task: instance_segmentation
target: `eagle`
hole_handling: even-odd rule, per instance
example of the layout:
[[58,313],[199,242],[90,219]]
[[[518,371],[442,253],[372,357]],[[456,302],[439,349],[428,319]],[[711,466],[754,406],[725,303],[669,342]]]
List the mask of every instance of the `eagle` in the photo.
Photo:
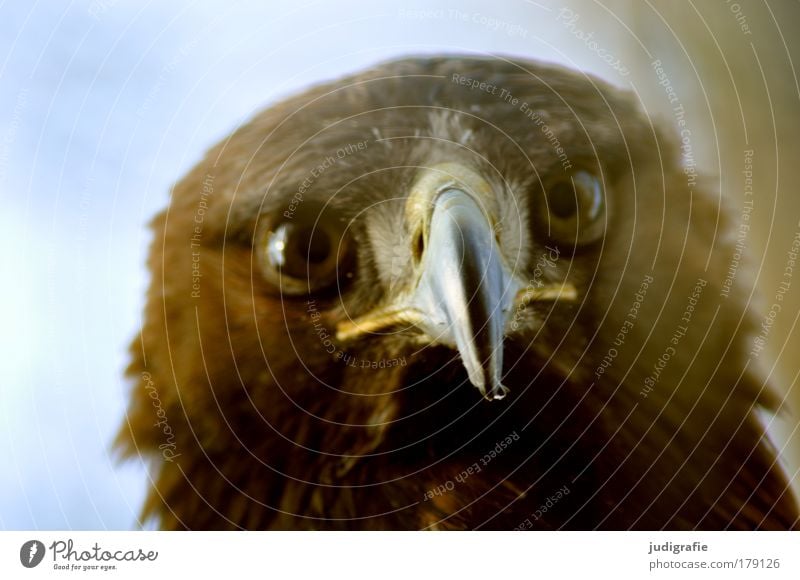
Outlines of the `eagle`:
[[219,143],[172,189],[168,206],[151,222],[154,235],[148,263],[152,276],[140,335],[131,346],[132,393],[117,445],[123,454],[149,465],[149,490],[142,515],[164,529],[575,530],[796,529],[799,511],[785,470],[766,431],[783,402],[768,380],[744,265],[732,268],[735,226],[723,198],[692,165],[691,143],[648,114],[634,95],[587,74],[541,62],[492,56],[447,55],[401,58],[309,89],[264,110]]

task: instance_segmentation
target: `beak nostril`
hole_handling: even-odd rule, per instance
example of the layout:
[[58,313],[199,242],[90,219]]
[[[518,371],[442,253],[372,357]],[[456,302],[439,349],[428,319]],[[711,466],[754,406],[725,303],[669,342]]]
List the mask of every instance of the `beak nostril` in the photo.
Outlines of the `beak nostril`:
[[425,243],[423,231],[420,229],[414,238],[414,241],[412,247],[412,254],[417,264],[421,261],[425,248]]

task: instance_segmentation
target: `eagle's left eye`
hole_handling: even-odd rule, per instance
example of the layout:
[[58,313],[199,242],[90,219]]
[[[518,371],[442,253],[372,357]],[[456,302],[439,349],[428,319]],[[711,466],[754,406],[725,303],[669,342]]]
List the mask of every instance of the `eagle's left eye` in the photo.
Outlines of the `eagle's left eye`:
[[604,234],[606,223],[606,202],[601,180],[591,172],[581,170],[550,184],[545,193],[542,215],[545,221],[544,226],[550,238],[557,242],[579,246],[598,240]]
[[266,234],[263,249],[263,269],[267,279],[283,293],[296,295],[316,292],[332,286],[337,280],[337,274],[352,277],[352,272],[340,270],[346,266],[349,253],[349,244],[347,238],[339,232],[320,223],[305,223],[301,220],[286,220],[273,225]]

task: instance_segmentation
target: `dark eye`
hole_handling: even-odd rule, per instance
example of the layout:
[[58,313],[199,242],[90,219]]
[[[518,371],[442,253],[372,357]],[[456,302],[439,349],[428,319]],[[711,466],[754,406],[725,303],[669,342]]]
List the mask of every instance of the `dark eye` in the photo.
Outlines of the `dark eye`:
[[606,203],[601,181],[592,173],[585,171],[578,171],[550,185],[544,195],[544,211],[541,212],[550,238],[557,242],[578,246],[590,243],[602,237],[606,224]]
[[263,269],[268,280],[280,289],[282,293],[295,295],[311,293],[325,289],[335,284],[338,276],[346,280],[352,278],[349,241],[342,232],[318,223],[305,223],[296,220],[279,222],[270,227],[265,236],[263,250]]

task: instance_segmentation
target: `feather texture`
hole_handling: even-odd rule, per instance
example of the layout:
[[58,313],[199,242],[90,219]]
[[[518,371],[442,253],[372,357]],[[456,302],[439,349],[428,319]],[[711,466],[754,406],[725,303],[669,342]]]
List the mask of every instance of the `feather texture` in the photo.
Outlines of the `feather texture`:
[[[741,288],[720,294],[732,242],[723,234],[731,228],[721,196],[686,180],[675,138],[641,112],[633,97],[590,76],[540,63],[492,58],[442,57],[397,60],[296,96],[265,110],[218,145],[173,190],[169,207],[154,220],[149,266],[153,276],[141,336],[134,342],[129,370],[134,386],[118,445],[127,455],[150,461],[153,483],[143,514],[168,529],[795,529],[799,511],[778,457],[756,416],[759,409],[778,410],[774,393],[749,355],[755,317]],[[481,171],[496,192],[502,215],[497,237],[516,273],[531,284],[570,281],[579,291],[578,303],[534,303],[514,314],[520,330],[505,337],[505,383],[512,391],[503,402],[485,402],[469,384],[455,352],[441,346],[422,346],[409,331],[373,335],[345,346],[333,339],[337,322],[370,311],[414,274],[402,209],[419,168],[455,159]],[[330,292],[311,297],[282,295],[263,275],[262,233],[275,219],[298,220],[307,216],[342,227],[355,249],[354,275]],[[588,248],[554,247],[540,221],[542,190],[574,168],[590,168],[604,184],[610,219],[602,240]]]

